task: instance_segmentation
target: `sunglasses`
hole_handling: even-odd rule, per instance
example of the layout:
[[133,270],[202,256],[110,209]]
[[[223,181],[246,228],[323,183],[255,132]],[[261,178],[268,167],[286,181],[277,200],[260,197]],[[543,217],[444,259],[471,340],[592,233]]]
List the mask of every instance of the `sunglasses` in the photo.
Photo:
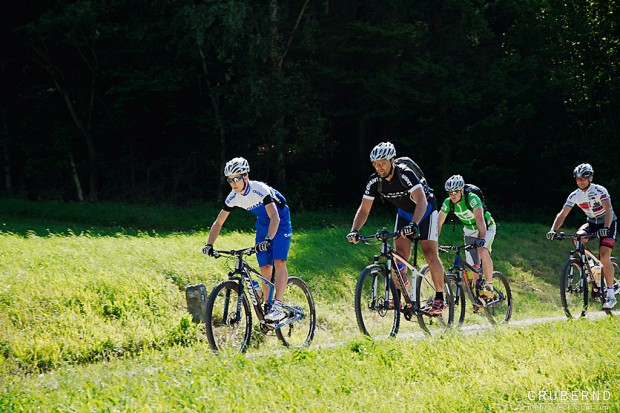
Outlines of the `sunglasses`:
[[588,179],[590,177],[578,176],[574,178],[577,180],[575,181],[584,181]]
[[451,191],[447,191],[448,195],[455,195],[461,192],[459,191],[461,190],[449,190]]
[[241,176],[231,177],[227,177],[226,179],[228,183],[236,183],[242,180],[244,180],[243,179],[245,175],[239,175]]

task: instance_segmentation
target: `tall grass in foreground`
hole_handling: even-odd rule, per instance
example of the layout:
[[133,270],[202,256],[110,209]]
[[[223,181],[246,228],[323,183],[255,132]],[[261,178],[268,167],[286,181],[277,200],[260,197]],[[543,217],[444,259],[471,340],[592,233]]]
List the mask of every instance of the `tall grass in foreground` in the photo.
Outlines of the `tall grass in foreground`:
[[620,343],[617,339],[617,319],[606,318],[598,321],[557,322],[525,328],[509,326],[473,334],[453,334],[418,340],[407,339],[373,342],[360,337],[351,337],[343,346],[276,353],[269,351],[246,356],[226,357],[213,356],[202,344],[184,348],[178,346],[159,351],[150,351],[134,359],[113,361],[83,366],[70,366],[42,375],[3,377],[0,383],[0,411],[21,412],[39,411],[44,412],[236,412],[259,411],[322,412],[330,411],[367,412],[380,408],[389,411],[439,412],[580,411],[617,411],[620,404]]
[[[202,344],[204,337],[201,326],[191,323],[185,307],[185,286],[203,282],[208,290],[226,277],[231,262],[204,257],[200,252],[208,233],[203,231],[158,233],[154,230],[131,233],[96,228],[79,232],[72,225],[60,233],[48,231],[0,232],[0,374],[31,373],[45,372],[67,365],[82,365],[117,358],[134,357],[148,351],[160,351],[177,345],[190,346]],[[358,333],[353,307],[353,292],[358,274],[378,251],[378,245],[351,245],[344,240],[349,226],[315,228],[307,223],[307,229],[296,229],[289,259],[290,274],[302,277],[308,284],[316,300],[318,324],[314,344],[341,343]],[[515,304],[514,319],[562,314],[557,289],[557,276],[568,247],[531,234],[545,234],[542,225],[507,223],[500,227],[493,255],[496,267],[507,275],[512,285]],[[249,232],[228,231],[222,234],[217,243],[217,248],[238,248],[253,245],[255,236]],[[250,353],[258,348],[281,348],[274,338],[257,336]],[[442,234],[442,243],[461,243],[461,232],[454,232],[446,231]],[[421,332],[417,324],[402,319],[401,334]],[[369,234],[386,223],[374,217],[365,227]],[[468,314],[465,321],[469,324],[486,324],[484,317]],[[7,226],[21,227],[20,218],[13,218]],[[450,257],[443,257],[446,267]]]

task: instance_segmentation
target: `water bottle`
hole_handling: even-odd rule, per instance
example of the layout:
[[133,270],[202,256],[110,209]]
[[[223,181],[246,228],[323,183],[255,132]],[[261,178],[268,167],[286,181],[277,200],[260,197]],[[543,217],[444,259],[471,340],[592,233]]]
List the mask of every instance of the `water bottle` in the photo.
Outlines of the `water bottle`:
[[405,286],[407,286],[409,285],[409,281],[407,275],[407,268],[404,264],[398,263],[397,264],[397,268],[403,279]]
[[601,273],[601,265],[593,264],[591,267],[592,274],[596,285],[600,285]]
[[258,281],[254,280],[252,280],[252,283],[254,290],[256,293],[258,297],[260,303],[262,304],[264,300],[263,299],[263,294],[260,283]]

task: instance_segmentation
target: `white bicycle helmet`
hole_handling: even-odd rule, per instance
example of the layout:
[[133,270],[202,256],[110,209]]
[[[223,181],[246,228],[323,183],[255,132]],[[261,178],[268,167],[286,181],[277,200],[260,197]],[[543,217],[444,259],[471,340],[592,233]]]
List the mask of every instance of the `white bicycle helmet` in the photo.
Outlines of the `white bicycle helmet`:
[[460,175],[454,175],[448,179],[445,184],[445,190],[448,191],[459,190],[463,189],[465,184],[464,181],[463,177]]
[[372,162],[383,159],[390,160],[396,156],[396,150],[393,144],[389,142],[381,142],[373,148],[370,154],[370,161]]
[[583,163],[575,167],[573,174],[574,177],[589,177],[593,176],[594,173],[593,169],[591,165],[587,163]]
[[246,174],[250,171],[250,167],[248,162],[245,158],[241,157],[236,157],[227,162],[224,169],[224,176],[231,176],[235,175]]

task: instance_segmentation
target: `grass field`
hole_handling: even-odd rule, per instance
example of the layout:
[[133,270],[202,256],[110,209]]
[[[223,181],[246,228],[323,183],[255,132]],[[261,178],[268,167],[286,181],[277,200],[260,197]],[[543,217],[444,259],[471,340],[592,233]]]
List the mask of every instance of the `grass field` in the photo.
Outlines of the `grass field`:
[[[270,336],[257,341],[245,356],[217,357],[210,352],[200,325],[192,323],[185,304],[185,286],[202,282],[208,289],[227,277],[227,261],[206,258],[200,252],[217,209],[207,207],[182,209],[114,205],[45,204],[0,200],[0,411],[80,412],[85,411],[153,412],[236,411],[366,411],[380,407],[418,411],[528,411],[554,408],[565,410],[584,406],[617,411],[620,404],[618,317],[572,322],[559,321],[527,327],[505,326],[476,333],[454,332],[435,337],[420,337],[418,324],[402,320],[401,339],[373,342],[359,336],[352,304],[356,277],[379,249],[376,245],[351,245],[344,240],[354,211],[294,215],[295,234],[289,261],[289,272],[306,280],[316,300],[318,327],[312,347],[291,353]],[[547,225],[518,222],[500,222],[493,254],[496,269],[509,276],[515,301],[514,320],[561,315],[557,276],[570,245],[544,240]],[[216,247],[235,248],[253,245],[252,220],[240,212],[232,215]],[[368,232],[391,225],[391,216],[375,215],[365,227]],[[440,243],[458,243],[461,234],[446,227]],[[467,312],[468,325],[488,325],[485,318]]]

